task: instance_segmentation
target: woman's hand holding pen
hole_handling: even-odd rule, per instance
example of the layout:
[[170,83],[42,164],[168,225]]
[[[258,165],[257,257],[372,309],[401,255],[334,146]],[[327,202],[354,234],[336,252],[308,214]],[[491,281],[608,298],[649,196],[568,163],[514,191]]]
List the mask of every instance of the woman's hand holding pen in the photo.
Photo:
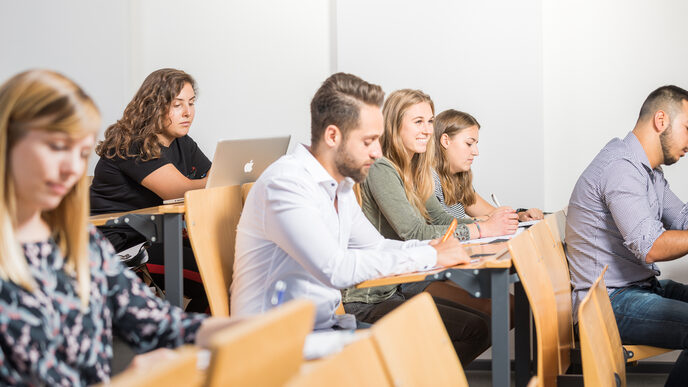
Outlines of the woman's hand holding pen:
[[480,222],[481,233],[482,237],[491,237],[505,235],[509,235],[515,233],[518,227],[519,216],[512,207],[505,206],[497,208],[489,214],[488,220]]
[[445,267],[452,266],[460,264],[469,263],[470,259],[469,255],[457,239],[453,236],[457,223],[456,219],[454,219],[442,238],[438,238],[430,241],[430,245],[436,249],[437,253],[437,265]]
[[452,237],[442,243],[440,238],[431,241],[430,245],[436,249],[437,253],[437,265],[445,267],[458,265],[470,262],[470,257],[456,237]]

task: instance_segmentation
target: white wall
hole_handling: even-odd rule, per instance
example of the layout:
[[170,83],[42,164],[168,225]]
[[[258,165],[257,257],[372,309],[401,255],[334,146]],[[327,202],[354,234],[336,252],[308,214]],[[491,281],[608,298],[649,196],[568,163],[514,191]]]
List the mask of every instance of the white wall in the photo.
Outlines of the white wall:
[[190,133],[210,159],[214,153],[218,139],[262,137],[290,134],[294,135],[294,141],[310,143],[310,99],[330,71],[329,3],[321,0],[302,0],[297,3],[277,0],[245,1],[209,1],[156,0],[132,3],[132,23],[138,28],[132,40],[133,76],[133,87],[137,89],[147,74],[159,68],[172,67],[183,69],[196,78],[199,90],[196,108],[196,117]]
[[[76,0],[60,2],[33,0],[20,1],[3,1],[2,6],[2,21],[0,28],[0,83],[18,72],[33,68],[49,68],[60,72],[75,80],[97,103],[103,118],[103,126],[119,118],[130,96],[128,85],[130,67],[129,40],[129,7],[128,2]],[[91,157],[91,171],[97,160]]]
[[[196,78],[199,90],[195,120],[190,133],[211,160],[219,139],[262,137],[293,134],[293,143],[310,141],[309,100],[331,70],[330,2],[316,0],[302,0],[297,3],[274,0],[248,1],[210,1],[194,2],[171,0],[96,2],[85,0],[60,1],[30,0],[3,3],[3,21],[0,25],[0,79],[4,80],[21,71],[36,67],[55,69],[74,79],[93,97],[103,114],[103,129],[121,117],[122,111],[147,75],[158,68],[171,67],[183,69]],[[97,157],[92,157],[89,172],[92,173]]]
[[[613,0],[600,2],[591,0],[568,1],[543,1],[543,35],[545,203],[546,208],[560,208],[567,204],[572,189],[579,175],[601,148],[612,138],[625,136],[634,126],[642,102],[653,89],[665,84],[674,84],[688,89],[688,72],[685,65],[688,60],[688,37],[683,28],[683,15],[688,14],[688,3],[680,0],[642,1]],[[688,201],[688,160],[681,160],[677,164],[663,169],[673,189],[683,201]],[[661,264],[665,276],[688,282],[688,270],[684,259]]]
[[438,0],[421,2],[410,0],[346,0],[337,2],[337,44],[338,70],[354,73],[371,82],[380,84],[387,93],[402,88],[421,88],[434,99],[437,114],[450,107],[472,113],[481,124],[479,148],[481,152],[474,165],[475,187],[485,197],[494,192],[502,202],[517,207],[544,206],[542,118],[542,94],[540,50],[540,6],[538,0],[519,1],[495,0],[477,2]]
[[[682,30],[683,17],[688,11],[688,2],[664,0],[651,2],[618,0],[608,1],[571,1],[543,2],[544,123],[545,131],[545,194],[547,206],[557,208],[565,205],[578,176],[603,145],[614,137],[622,137],[633,128],[642,102],[653,89],[665,84],[674,84],[688,89],[688,74],[685,64],[688,59],[688,35]],[[688,162],[683,161],[664,170],[678,195],[688,201],[688,181],[682,177],[688,170]]]

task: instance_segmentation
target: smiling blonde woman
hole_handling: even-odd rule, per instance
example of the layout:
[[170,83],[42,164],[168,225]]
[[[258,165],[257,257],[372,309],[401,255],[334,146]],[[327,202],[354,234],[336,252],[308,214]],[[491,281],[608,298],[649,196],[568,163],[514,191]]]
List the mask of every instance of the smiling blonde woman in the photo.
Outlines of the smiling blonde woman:
[[[398,240],[433,239],[443,236],[454,218],[447,214],[434,196],[431,170],[434,151],[433,134],[434,104],[428,95],[419,90],[403,89],[390,94],[383,106],[384,130],[381,140],[383,156],[371,166],[368,176],[361,186],[363,213],[385,238]],[[489,319],[485,314],[465,306],[448,297],[435,297],[436,304],[459,357],[464,365],[469,363],[489,346]],[[439,289],[448,286],[441,282],[436,284],[423,283],[410,287],[392,285],[363,289],[347,289],[342,292],[345,310],[362,322],[373,323],[410,297],[430,287]],[[459,219],[459,224],[453,236],[461,241],[480,235],[471,219]],[[458,288],[451,287],[452,295],[462,291]]]

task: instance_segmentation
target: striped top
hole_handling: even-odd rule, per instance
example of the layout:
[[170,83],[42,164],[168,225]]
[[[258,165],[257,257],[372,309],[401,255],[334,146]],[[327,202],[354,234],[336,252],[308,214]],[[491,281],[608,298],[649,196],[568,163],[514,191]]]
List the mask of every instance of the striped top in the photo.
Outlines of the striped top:
[[436,197],[445,211],[453,217],[458,219],[462,218],[467,217],[464,206],[461,203],[457,203],[450,206],[446,205],[439,175],[434,169],[432,170],[434,185],[434,192]]
[[651,279],[660,274],[657,265],[645,262],[646,256],[657,238],[667,229],[683,230],[688,228],[688,207],[671,191],[660,167],[652,169],[643,147],[632,131],[623,140],[617,138],[610,141],[583,172],[575,185],[569,202],[565,235],[573,292],[574,319],[577,318],[578,305],[606,264],[610,266],[604,277],[608,290],[635,285],[649,285]]

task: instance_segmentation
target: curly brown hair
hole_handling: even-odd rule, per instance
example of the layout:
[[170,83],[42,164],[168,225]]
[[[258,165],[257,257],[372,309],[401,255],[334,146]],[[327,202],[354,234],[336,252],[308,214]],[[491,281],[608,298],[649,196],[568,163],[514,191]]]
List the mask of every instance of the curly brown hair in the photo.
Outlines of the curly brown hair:
[[124,111],[122,118],[106,129],[104,140],[99,142],[95,149],[96,155],[111,159],[115,157],[124,158],[137,157],[142,161],[160,158],[161,144],[158,137],[169,124],[168,112],[173,101],[187,83],[196,91],[196,84],[194,79],[188,74],[181,70],[166,68],[155,71],[148,76]]

